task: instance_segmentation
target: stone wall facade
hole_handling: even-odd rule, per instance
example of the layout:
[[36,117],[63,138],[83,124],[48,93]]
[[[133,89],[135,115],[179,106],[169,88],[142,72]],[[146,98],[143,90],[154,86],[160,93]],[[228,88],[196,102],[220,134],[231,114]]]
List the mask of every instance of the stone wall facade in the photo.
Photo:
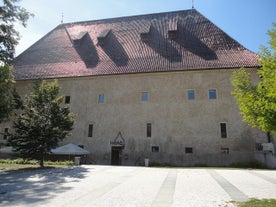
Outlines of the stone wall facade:
[[[67,104],[75,115],[75,124],[71,135],[60,144],[73,143],[91,152],[86,159],[86,163],[103,164],[132,165],[142,165],[145,158],[149,158],[151,163],[166,164],[185,166],[203,165],[212,166],[223,166],[235,162],[247,161],[254,158],[255,145],[259,132],[243,123],[236,101],[230,93],[233,89],[230,80],[233,70],[227,69],[223,70],[206,70],[174,72],[132,74],[85,77],[59,79],[59,84],[62,89],[60,94],[71,98]],[[32,81],[17,81],[16,85],[18,91],[23,98],[32,88]],[[257,81],[256,69],[248,69],[253,78]],[[0,127],[1,132],[11,125],[10,123],[2,123]],[[211,93],[212,98],[208,97]]]

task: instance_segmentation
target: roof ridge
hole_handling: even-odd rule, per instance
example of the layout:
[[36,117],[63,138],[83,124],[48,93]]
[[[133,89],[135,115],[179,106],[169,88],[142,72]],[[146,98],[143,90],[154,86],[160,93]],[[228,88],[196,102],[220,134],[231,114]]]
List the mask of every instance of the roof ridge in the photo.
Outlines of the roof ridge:
[[160,15],[172,14],[186,12],[190,12],[194,11],[200,14],[196,9],[189,9],[185,10],[181,10],[165,12],[152,13],[144,14],[140,14],[127,16],[115,17],[99,19],[91,20],[80,21],[64,23],[58,25],[58,27],[61,26],[69,26],[77,24],[82,24],[91,23],[102,22],[120,20],[124,19],[128,19],[132,18],[134,19],[138,17],[148,17]]

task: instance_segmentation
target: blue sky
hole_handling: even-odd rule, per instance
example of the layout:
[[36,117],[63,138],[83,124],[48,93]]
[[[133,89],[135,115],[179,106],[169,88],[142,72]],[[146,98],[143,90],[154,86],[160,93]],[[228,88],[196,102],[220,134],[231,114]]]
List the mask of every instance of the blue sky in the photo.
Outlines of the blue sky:
[[[62,15],[64,23],[101,19],[124,16],[154,13],[181,10],[191,9],[193,0],[105,0],[21,0],[20,5],[36,16],[28,21],[28,27],[24,28],[20,26],[16,26],[21,35],[21,39],[15,53],[19,54],[61,23]],[[251,51],[258,53],[261,45],[268,46],[268,42],[269,38],[267,34],[268,29],[272,29],[272,23],[276,21],[276,0],[194,0],[194,7],[202,14],[223,30],[229,35]]]

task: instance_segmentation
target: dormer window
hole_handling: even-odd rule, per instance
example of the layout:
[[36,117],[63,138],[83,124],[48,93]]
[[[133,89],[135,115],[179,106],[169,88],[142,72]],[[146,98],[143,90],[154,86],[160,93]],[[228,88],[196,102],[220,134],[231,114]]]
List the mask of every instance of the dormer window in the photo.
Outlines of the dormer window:
[[169,39],[176,39],[177,37],[177,20],[172,20],[169,22],[168,29],[168,35]]
[[103,45],[105,41],[105,40],[110,32],[112,30],[108,29],[107,30],[103,30],[99,35],[97,38],[98,42],[99,45]]
[[85,31],[82,31],[82,33],[81,31],[77,37],[73,39],[73,42],[75,46],[79,46],[81,42],[85,36],[85,35],[89,33]]
[[151,24],[145,24],[147,25],[143,25],[140,29],[140,37],[143,42],[147,42],[149,39],[150,32],[151,28]]
[[176,39],[177,37],[177,30],[169,30],[168,33],[169,39]]

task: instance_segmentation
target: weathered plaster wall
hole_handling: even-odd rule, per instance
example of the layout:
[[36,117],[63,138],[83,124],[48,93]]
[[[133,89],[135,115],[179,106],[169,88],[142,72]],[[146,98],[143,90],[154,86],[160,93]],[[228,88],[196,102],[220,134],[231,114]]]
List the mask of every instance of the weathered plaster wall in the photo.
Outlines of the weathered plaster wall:
[[[99,164],[110,164],[111,156],[111,148],[110,141],[114,140],[120,131],[125,141],[125,147],[123,151],[122,161],[124,165],[135,165],[143,162],[144,158],[148,158],[153,162],[183,165],[205,164],[210,165],[224,165],[234,162],[248,160],[254,157],[253,153],[257,134],[242,121],[235,101],[230,93],[232,89],[230,78],[233,70],[207,70],[201,71],[158,73],[123,75],[89,77],[60,79],[59,83],[62,88],[61,94],[71,97],[70,109],[76,114],[76,120],[72,134],[64,143],[72,142],[78,145],[84,145],[85,149],[92,151],[87,161]],[[26,94],[31,88],[30,81],[17,81],[17,87],[20,94]],[[227,138],[221,138],[220,131],[220,123],[227,123]],[[217,89],[217,99],[209,100],[208,89]],[[187,100],[187,89],[195,89],[195,100]],[[146,123],[152,123],[152,137],[148,138],[146,134]],[[149,101],[141,101],[141,92],[149,92]],[[88,137],[88,124],[93,124],[93,137]],[[185,154],[185,147],[193,147],[193,154]],[[104,94],[104,103],[98,103],[98,94]],[[229,148],[229,154],[221,154],[221,147]],[[151,152],[151,146],[159,146],[159,152]],[[249,70],[257,81],[255,70]]]

